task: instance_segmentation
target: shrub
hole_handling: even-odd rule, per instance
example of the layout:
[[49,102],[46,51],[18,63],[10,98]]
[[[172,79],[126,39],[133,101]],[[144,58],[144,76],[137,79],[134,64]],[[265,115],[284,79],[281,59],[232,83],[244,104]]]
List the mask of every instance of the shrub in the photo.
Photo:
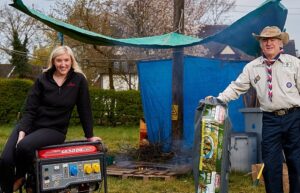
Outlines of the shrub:
[[116,123],[119,124],[126,125],[134,123],[139,123],[139,119],[143,117],[141,101],[140,94],[140,92],[132,90],[130,91],[123,91],[117,92],[115,93],[116,99],[116,106],[115,111],[116,115]]
[[0,79],[0,123],[9,123],[13,122],[17,120],[18,112],[20,112],[22,109],[24,105],[27,94],[33,83],[31,80],[19,79]]
[[136,125],[139,123],[139,119],[143,116],[142,109],[141,100],[139,91],[134,91],[132,90],[128,91],[124,91],[104,90],[96,88],[90,88],[90,95],[92,107],[94,123],[96,125],[108,125],[112,126],[121,125]]

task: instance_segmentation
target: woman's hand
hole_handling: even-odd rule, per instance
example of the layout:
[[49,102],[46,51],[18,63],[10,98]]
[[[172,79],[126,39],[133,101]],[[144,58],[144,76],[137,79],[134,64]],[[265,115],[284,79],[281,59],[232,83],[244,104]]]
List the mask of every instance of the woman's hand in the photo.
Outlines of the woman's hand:
[[25,136],[26,135],[24,131],[20,131],[19,134],[18,139],[16,144],[18,144]]
[[87,138],[87,141],[92,142],[99,141],[103,140],[99,137],[95,136],[93,137]]

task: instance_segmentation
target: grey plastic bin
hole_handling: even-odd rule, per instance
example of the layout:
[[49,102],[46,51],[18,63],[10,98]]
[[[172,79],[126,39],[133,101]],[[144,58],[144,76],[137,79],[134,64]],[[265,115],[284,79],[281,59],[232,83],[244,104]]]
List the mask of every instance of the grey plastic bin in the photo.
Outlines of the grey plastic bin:
[[261,108],[243,108],[243,109],[238,110],[244,114],[245,126],[245,132],[253,132],[257,134],[257,139],[258,157],[258,162],[262,162],[261,150],[262,134],[262,118],[263,112],[259,109]]
[[233,133],[232,132],[231,137],[230,156],[231,170],[245,172],[250,172],[251,170],[251,165],[257,163],[257,153],[258,155],[257,148],[257,134],[255,133]]

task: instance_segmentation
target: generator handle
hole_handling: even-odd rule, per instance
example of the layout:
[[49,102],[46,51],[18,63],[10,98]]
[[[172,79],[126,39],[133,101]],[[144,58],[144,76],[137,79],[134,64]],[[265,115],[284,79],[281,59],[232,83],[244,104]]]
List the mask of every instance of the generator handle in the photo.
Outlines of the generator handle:
[[66,141],[62,144],[52,145],[43,147],[38,150],[40,150],[52,148],[63,147],[73,146],[80,145],[94,145],[99,147],[101,151],[106,152],[107,152],[107,148],[106,147],[102,141],[96,141],[92,142],[85,140],[75,140],[71,141]]

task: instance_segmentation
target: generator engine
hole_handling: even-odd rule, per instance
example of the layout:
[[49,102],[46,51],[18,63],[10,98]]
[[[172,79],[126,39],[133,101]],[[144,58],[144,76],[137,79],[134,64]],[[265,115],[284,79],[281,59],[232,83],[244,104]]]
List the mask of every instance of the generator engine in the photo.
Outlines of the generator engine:
[[104,193],[107,193],[106,158],[104,145],[100,142],[72,141],[60,145],[48,146],[36,152],[35,170],[34,174],[36,191],[37,193],[44,192],[68,193],[85,192],[93,192],[97,190],[101,190],[103,184]]

